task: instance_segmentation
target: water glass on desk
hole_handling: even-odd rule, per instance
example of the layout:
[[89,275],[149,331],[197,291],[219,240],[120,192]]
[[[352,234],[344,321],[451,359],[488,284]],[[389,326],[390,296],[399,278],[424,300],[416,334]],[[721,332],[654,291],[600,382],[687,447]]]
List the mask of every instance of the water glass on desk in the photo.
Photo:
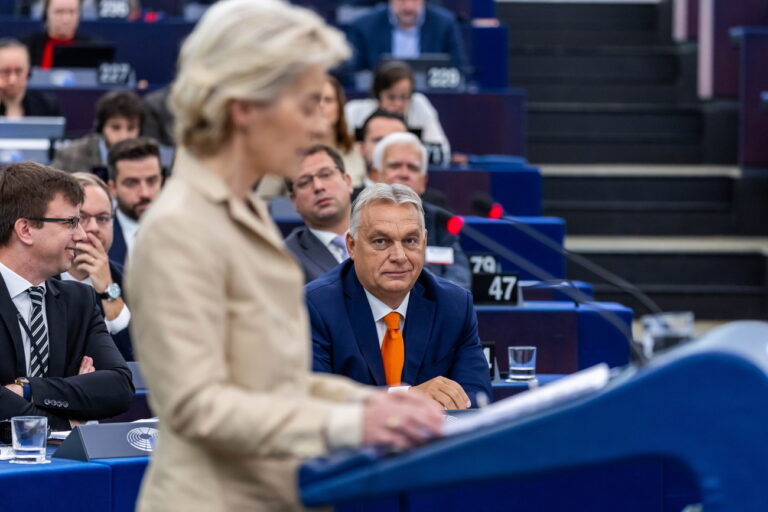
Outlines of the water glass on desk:
[[694,328],[694,316],[691,311],[671,312],[646,315],[641,318],[643,329],[643,335],[642,344],[645,355],[649,358],[659,352],[686,342],[693,338]]
[[508,349],[509,373],[507,381],[528,381],[535,380],[536,358],[536,346],[510,346]]
[[20,416],[11,418],[12,445],[14,453],[14,458],[9,462],[20,464],[42,464],[51,462],[45,458],[47,435],[47,417],[43,416]]

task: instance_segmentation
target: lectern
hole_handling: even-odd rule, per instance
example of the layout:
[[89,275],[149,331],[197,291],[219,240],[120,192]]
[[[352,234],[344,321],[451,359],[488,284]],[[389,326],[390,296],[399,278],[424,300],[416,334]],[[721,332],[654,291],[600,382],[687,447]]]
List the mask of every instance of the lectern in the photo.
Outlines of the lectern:
[[[692,486],[692,501],[702,503],[704,512],[768,511],[768,324],[760,322],[735,322],[710,331],[705,337],[661,354],[642,367],[630,366],[614,375],[603,389],[468,433],[446,438],[406,453],[392,456],[363,451],[307,461],[300,469],[301,496],[308,507],[376,499],[388,500],[395,508],[413,496],[420,498],[404,507],[414,511],[435,509],[422,497],[453,493],[457,487],[463,490],[456,508],[441,502],[439,510],[527,510],[525,496],[503,494],[504,488],[513,489],[517,482],[564,472],[574,475],[588,475],[597,468],[624,470],[630,461],[661,461]],[[626,494],[626,510],[652,490],[641,486]],[[564,498],[565,510],[586,510]],[[658,508],[646,506],[646,510],[668,510],[659,499]],[[551,494],[566,492],[553,484]],[[485,492],[498,493],[492,501]]]

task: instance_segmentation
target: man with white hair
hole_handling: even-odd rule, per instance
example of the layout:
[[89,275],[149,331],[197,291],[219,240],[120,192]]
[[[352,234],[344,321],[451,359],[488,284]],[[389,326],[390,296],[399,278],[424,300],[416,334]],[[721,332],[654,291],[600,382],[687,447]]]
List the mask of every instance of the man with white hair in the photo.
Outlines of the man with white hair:
[[346,240],[349,259],[306,286],[306,299],[311,322],[313,343],[313,367],[315,371],[340,374],[366,384],[411,389],[427,394],[447,409],[465,409],[482,393],[490,397],[490,383],[488,367],[479,341],[476,316],[470,292],[423,270],[426,242],[422,204],[417,194],[407,186],[378,183],[367,187],[355,201]]
[[[426,191],[428,158],[427,151],[415,135],[407,131],[388,135],[377,144],[373,154],[373,164],[370,175],[372,181],[390,184],[397,183],[408,186],[420,196]],[[447,229],[447,222],[451,213],[424,201],[425,222],[428,235],[426,261],[426,268],[435,274],[467,289],[471,288],[471,274],[467,257],[460,245],[458,237],[449,233]]]

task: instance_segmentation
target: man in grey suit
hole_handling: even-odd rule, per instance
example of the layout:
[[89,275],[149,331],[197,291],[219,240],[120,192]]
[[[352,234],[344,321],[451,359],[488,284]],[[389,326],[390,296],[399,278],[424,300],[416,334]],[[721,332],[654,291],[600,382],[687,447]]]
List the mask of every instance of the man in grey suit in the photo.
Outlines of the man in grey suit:
[[306,282],[310,282],[333,268],[348,257],[345,242],[345,235],[349,227],[350,220],[352,187],[350,177],[345,171],[342,159],[338,152],[332,148],[324,145],[316,145],[309,149],[301,164],[301,170],[295,181],[289,184],[290,197],[297,211],[304,220],[305,225],[294,230],[285,240],[286,246],[295,256],[304,271]]

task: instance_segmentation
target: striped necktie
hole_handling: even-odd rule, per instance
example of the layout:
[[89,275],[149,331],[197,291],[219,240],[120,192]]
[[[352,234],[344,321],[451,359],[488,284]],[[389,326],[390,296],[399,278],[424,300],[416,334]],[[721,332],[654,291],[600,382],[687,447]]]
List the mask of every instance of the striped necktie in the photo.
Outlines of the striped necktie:
[[332,239],[331,244],[335,246],[341,250],[342,256],[342,261],[349,257],[346,246],[346,234],[338,235]]
[[387,330],[383,339],[381,349],[383,363],[385,372],[386,382],[388,386],[398,386],[402,381],[402,374],[404,363],[404,342],[400,327],[400,314],[396,312],[391,312],[384,317],[384,321],[387,327]]
[[43,303],[45,292],[45,288],[41,286],[34,286],[27,289],[32,303],[32,312],[29,326],[30,344],[30,367],[29,377],[42,377],[46,376],[48,372],[49,346],[47,330],[43,315]]

